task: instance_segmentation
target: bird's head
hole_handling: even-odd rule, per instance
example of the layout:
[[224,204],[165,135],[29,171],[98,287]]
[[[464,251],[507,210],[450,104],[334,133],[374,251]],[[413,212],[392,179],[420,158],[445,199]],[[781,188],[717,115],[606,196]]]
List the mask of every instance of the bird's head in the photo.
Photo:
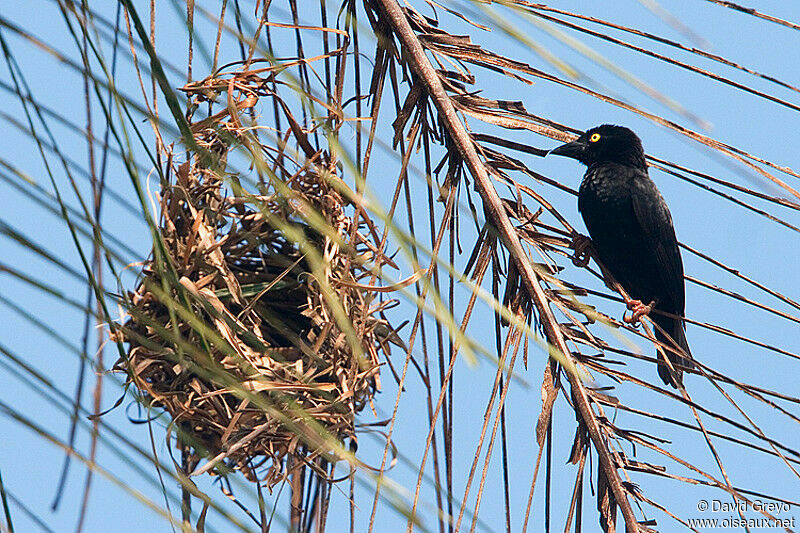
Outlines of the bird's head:
[[616,163],[646,169],[645,155],[639,137],[630,129],[620,126],[605,124],[589,130],[575,140],[551,150],[548,154],[561,155],[575,159],[587,166],[598,163]]

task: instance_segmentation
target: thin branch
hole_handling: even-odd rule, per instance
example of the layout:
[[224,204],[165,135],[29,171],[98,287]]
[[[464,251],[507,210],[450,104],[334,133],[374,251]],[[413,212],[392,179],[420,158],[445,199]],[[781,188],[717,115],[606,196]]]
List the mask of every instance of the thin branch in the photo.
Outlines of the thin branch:
[[[440,119],[445,125],[452,140],[476,181],[476,187],[483,200],[487,214],[491,219],[518,268],[524,283],[540,314],[548,340],[567,361],[574,363],[557,322],[550,309],[545,294],[538,282],[539,278],[528,258],[484,167],[478,156],[471,138],[457,116],[453,104],[447,95],[438,75],[428,59],[422,46],[408,22],[403,11],[395,0],[375,0],[381,9],[407,54],[406,58],[420,77],[440,114]],[[617,503],[622,511],[628,533],[635,533],[639,531],[638,525],[605,441],[600,431],[597,419],[589,403],[588,396],[582,382],[575,372],[567,372],[581,418],[586,424],[592,441]]]

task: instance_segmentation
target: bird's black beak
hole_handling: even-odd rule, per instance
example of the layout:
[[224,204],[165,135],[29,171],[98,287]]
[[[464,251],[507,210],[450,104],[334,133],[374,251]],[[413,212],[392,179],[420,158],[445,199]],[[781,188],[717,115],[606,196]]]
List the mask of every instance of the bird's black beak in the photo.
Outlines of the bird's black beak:
[[560,155],[578,160],[582,160],[582,155],[586,152],[587,145],[579,140],[567,143],[549,151],[547,155]]

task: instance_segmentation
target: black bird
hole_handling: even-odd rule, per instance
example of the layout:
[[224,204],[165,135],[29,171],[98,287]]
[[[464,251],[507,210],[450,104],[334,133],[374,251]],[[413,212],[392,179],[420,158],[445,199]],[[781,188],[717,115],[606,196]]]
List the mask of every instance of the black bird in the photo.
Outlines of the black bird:
[[[677,383],[682,383],[682,372],[679,366],[691,367],[691,355],[685,335],[683,321],[658,312],[684,317],[685,293],[682,262],[669,209],[648,173],[644,152],[639,137],[628,128],[612,125],[602,125],[587,131],[576,140],[548,152],[576,159],[588,167],[579,189],[578,206],[600,262],[628,294],[627,305],[634,313],[624,320],[634,323],[652,310],[658,311],[649,318],[656,324],[655,338],[673,350],[665,350],[675,370],[674,379],[665,363],[659,363],[658,372],[664,382],[677,388]],[[659,349],[659,359],[664,357]]]

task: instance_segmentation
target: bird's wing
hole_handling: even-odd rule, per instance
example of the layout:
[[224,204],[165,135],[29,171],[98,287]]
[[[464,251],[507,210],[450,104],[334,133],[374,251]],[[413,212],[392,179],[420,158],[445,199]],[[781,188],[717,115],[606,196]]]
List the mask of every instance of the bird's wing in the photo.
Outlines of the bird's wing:
[[635,180],[633,186],[640,189],[631,195],[633,210],[644,235],[644,241],[651,245],[664,289],[671,302],[663,304],[675,306],[674,312],[682,314],[684,310],[685,296],[683,274],[683,267],[671,216],[666,203],[649,177],[645,175],[645,179]]

